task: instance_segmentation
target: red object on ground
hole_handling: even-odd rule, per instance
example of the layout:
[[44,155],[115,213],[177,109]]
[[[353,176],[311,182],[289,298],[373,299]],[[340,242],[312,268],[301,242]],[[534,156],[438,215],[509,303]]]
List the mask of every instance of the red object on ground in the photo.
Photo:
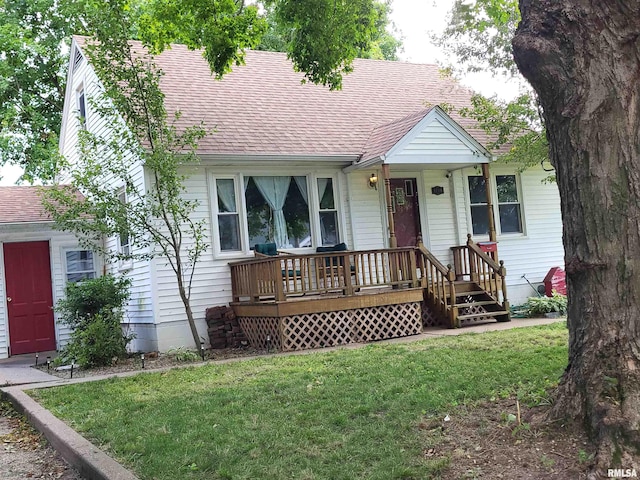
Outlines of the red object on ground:
[[549,271],[544,280],[545,290],[545,294],[549,297],[551,297],[554,291],[562,295],[566,295],[566,279],[565,272],[562,268],[558,267],[552,267]]
[[484,253],[490,253],[497,252],[497,242],[478,242],[477,244]]

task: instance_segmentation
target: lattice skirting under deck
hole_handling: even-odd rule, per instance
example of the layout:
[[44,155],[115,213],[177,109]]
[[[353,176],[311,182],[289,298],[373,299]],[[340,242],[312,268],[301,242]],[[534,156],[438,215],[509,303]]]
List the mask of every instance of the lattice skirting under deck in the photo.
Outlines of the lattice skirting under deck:
[[421,308],[422,322],[423,327],[439,327],[444,326],[444,323],[440,320],[429,306],[424,300],[421,304]]
[[279,318],[275,317],[241,317],[239,321],[252,346],[259,348],[267,348],[267,334],[271,340],[271,347],[287,351],[317,348],[359,342],[364,342],[419,334],[422,330],[422,321],[421,304],[416,302],[357,309],[296,315]]

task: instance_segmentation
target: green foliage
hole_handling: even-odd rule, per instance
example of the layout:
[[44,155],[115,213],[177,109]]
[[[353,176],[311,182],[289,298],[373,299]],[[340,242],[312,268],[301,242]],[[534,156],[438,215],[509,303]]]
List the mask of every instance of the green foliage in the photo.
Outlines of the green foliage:
[[126,346],[136,335],[123,333],[120,316],[110,312],[103,312],[87,319],[82,328],[77,328],[71,335],[69,343],[61,350],[58,358],[60,362],[68,364],[73,361],[83,368],[95,367],[111,365],[115,359],[126,357],[127,353]]
[[[456,61],[458,66],[472,72],[489,70],[495,75],[522,78],[514,62],[511,42],[520,18],[520,14],[517,0],[476,0],[472,2],[456,0],[450,13],[448,26],[440,37],[434,39],[435,43],[447,51]],[[551,172],[547,139],[539,105],[536,95],[533,92],[521,95],[509,102],[499,100],[495,97],[487,98],[476,94],[472,99],[472,107],[460,110],[461,115],[478,120],[478,126],[494,138],[488,148],[498,150],[508,145],[509,150],[500,154],[500,161],[515,163],[522,170],[539,165]],[[550,174],[547,180],[554,180],[556,175]]]
[[[191,220],[199,202],[185,199],[184,167],[199,163],[196,155],[197,141],[206,134],[200,125],[178,131],[164,108],[164,96],[159,85],[162,72],[155,66],[152,55],[145,51],[135,51],[129,42],[137,13],[130,10],[127,0],[111,1],[107,8],[101,0],[85,2],[85,22],[95,38],[85,45],[84,50],[104,87],[102,96],[87,99],[95,113],[105,119],[112,130],[98,133],[82,130],[79,136],[80,156],[73,166],[69,165],[72,188],[61,186],[46,190],[43,203],[54,219],[58,229],[75,232],[82,244],[103,255],[109,261],[127,261],[162,256],[175,273],[179,291],[196,345],[200,343],[190,305],[191,284],[198,259],[207,246],[204,222]],[[127,235],[132,248],[127,251],[113,249],[102,238],[115,238]],[[151,184],[145,186],[135,176],[134,165],[141,159]],[[124,190],[127,202],[121,202],[120,194]],[[74,189],[81,191],[84,196],[79,198]],[[172,119],[180,118],[177,111]]]
[[[393,23],[390,19],[391,10],[391,4],[390,0],[384,1],[374,1],[374,7],[376,11],[375,32],[370,44],[367,49],[361,49],[358,53],[356,57],[395,61],[398,60],[398,52],[402,50],[402,40],[397,37],[398,33]],[[291,38],[292,30],[284,28],[279,24],[275,15],[273,7],[267,7],[265,17],[268,24],[267,32],[262,36],[259,44],[255,49],[260,50],[283,52],[287,52],[287,41]]]
[[514,62],[511,44],[517,25],[521,18],[518,4],[518,0],[477,0],[470,2],[466,0],[455,0],[453,7],[449,15],[448,24],[442,36],[433,38],[436,44],[447,51],[464,65],[470,71],[484,71],[488,69],[495,73],[513,76],[519,74]]
[[567,312],[567,297],[554,291],[552,297],[530,297],[522,307],[522,310],[526,316],[533,317],[543,315],[549,313],[557,312],[561,315],[565,315]]
[[548,161],[548,145],[537,104],[537,99],[532,94],[523,94],[508,103],[495,97],[489,98],[476,94],[472,96],[472,107],[462,108],[459,112],[462,116],[472,118],[478,122],[478,126],[491,135],[492,141],[486,146],[490,149],[497,150],[505,146],[510,147],[507,153],[500,156],[501,161],[514,163],[518,165],[521,171]]
[[65,74],[68,58],[66,53],[69,37],[74,30],[81,32],[75,15],[69,15],[64,6],[66,2],[61,3],[54,0],[1,0],[0,5],[0,164],[11,163],[25,167],[24,179],[30,181],[37,179],[52,179],[59,159],[57,151],[65,88]]
[[74,329],[71,335],[70,340],[60,352],[58,363],[69,363],[73,361],[83,367],[110,365],[114,357],[119,358],[126,356],[126,346],[135,336],[123,333],[121,323],[124,313],[124,308],[129,298],[130,280],[107,275],[102,277],[81,282],[68,284],[65,293],[65,298],[56,303],[56,310],[62,323]]
[[306,79],[312,82],[327,85],[332,89],[340,89],[342,82],[342,75],[352,71],[352,62],[360,53],[369,49],[371,44],[379,34],[377,23],[380,14],[373,0],[311,0],[304,2],[293,0],[266,0],[265,5],[273,7],[273,15],[279,25],[288,32],[286,51],[296,70],[304,73]]
[[173,349],[168,350],[167,354],[173,357],[176,361],[181,362],[195,362],[201,359],[200,355],[194,350],[188,349],[184,347],[171,348]]
[[129,289],[131,285],[131,280],[124,278],[117,278],[111,275],[104,276],[76,283],[68,283],[65,292],[65,297],[57,302],[55,309],[62,323],[74,329],[78,328],[82,329],[88,320],[97,315],[112,313],[122,318],[125,306],[130,296]]

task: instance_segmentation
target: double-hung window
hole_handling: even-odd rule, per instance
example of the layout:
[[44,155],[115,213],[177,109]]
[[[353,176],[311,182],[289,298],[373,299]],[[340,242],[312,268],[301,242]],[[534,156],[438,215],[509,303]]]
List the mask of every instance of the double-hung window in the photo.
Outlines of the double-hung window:
[[73,283],[89,279],[93,279],[96,278],[96,268],[94,254],[95,253],[90,250],[73,249],[75,250],[65,250],[64,253],[66,281]]
[[[497,214],[496,225],[501,234],[523,233],[520,198],[516,175],[495,175],[495,185],[492,196],[497,207]],[[485,235],[489,233],[489,224],[487,198],[487,186],[483,176],[468,176],[468,184],[472,230],[474,235]]]
[[217,178],[216,183],[217,207],[218,212],[217,216],[219,233],[220,251],[237,251],[241,250],[239,211],[236,193],[236,183],[234,178]]
[[319,203],[320,240],[322,245],[334,245],[339,243],[338,214],[335,201],[333,179],[331,178],[318,178],[317,183]]
[[[127,224],[121,226],[118,239],[119,246],[118,244],[119,252],[123,255],[128,257],[131,253],[131,246],[129,232]],[[119,201],[124,205],[128,204],[127,203],[127,196],[125,191],[121,190],[118,196]]]

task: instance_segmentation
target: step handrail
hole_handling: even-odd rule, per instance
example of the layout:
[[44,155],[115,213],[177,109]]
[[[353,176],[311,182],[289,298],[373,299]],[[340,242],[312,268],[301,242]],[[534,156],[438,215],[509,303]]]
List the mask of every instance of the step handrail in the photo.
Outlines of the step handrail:
[[455,274],[450,264],[446,267],[425,247],[419,236],[416,248],[417,252],[417,263],[421,273],[420,281],[425,291],[428,302],[438,316],[446,318],[448,320],[451,327],[456,327],[458,314],[456,305]]

